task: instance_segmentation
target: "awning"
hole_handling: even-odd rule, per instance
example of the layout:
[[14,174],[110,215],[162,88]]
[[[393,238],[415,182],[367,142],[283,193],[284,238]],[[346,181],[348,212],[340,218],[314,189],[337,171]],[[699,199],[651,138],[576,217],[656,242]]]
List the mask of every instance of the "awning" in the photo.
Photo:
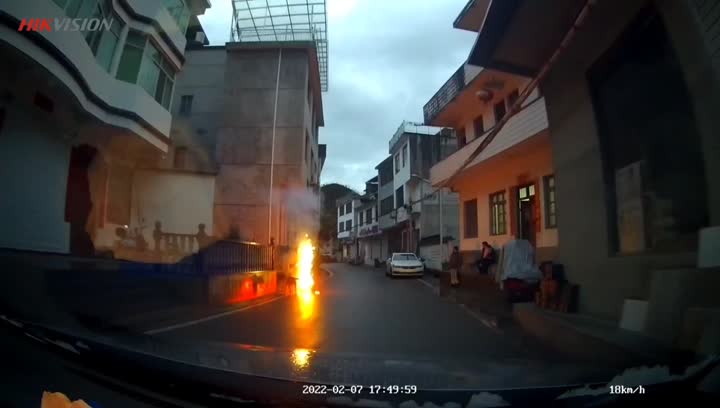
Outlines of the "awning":
[[556,48],[573,23],[585,2],[581,0],[553,0],[550,6],[546,0],[503,0],[491,2],[484,22],[468,59],[470,64],[526,76],[534,76]]

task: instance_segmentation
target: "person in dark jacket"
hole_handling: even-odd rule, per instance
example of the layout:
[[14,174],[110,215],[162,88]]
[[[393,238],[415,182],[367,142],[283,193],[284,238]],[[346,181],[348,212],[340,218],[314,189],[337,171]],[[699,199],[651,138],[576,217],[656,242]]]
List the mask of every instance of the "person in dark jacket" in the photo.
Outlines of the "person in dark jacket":
[[496,253],[493,247],[489,245],[488,241],[483,241],[482,244],[481,258],[477,261],[477,265],[479,273],[483,274],[487,274],[490,266],[496,262]]
[[462,256],[459,252],[458,246],[455,246],[450,256],[449,262],[450,276],[451,280],[450,284],[454,287],[459,285],[459,281],[458,277],[460,268],[461,268],[463,263]]

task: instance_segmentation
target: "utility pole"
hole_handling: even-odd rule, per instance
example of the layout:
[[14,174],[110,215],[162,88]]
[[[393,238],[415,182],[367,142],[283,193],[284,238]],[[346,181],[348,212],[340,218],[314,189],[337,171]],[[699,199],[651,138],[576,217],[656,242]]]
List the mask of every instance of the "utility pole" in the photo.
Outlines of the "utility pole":
[[275,149],[276,131],[277,115],[279,92],[279,86],[282,58],[282,49],[280,47],[278,57],[278,67],[277,72],[275,93],[274,108],[272,132],[271,151],[270,173],[269,194],[269,200],[268,205],[269,209],[268,220],[268,243],[273,239],[272,230],[272,221],[273,199],[274,177],[274,167]]

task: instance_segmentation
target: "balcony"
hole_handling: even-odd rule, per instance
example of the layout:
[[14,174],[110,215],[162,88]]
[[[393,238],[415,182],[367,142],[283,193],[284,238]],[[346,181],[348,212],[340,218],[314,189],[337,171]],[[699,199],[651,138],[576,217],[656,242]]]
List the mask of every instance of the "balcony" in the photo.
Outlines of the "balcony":
[[431,125],[435,119],[462,91],[483,69],[482,68],[464,63],[446,82],[423,107],[424,120],[425,124]]
[[[523,106],[522,110],[512,117],[483,152],[476,157],[466,168],[467,169],[478,164],[503,151],[526,140],[544,130],[548,127],[547,113],[544,98],[539,97]],[[493,129],[490,129],[480,137],[475,139],[471,142],[431,168],[431,180],[433,185],[437,185],[454,174],[470,156]]]

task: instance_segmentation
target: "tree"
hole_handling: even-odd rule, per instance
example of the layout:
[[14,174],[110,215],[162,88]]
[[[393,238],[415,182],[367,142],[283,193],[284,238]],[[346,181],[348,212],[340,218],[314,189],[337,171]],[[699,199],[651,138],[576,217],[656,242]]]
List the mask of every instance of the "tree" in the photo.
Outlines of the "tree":
[[319,237],[319,241],[326,241],[336,236],[337,234],[337,215],[336,200],[350,193],[354,193],[355,191],[348,187],[337,183],[332,183],[321,186],[322,204]]

